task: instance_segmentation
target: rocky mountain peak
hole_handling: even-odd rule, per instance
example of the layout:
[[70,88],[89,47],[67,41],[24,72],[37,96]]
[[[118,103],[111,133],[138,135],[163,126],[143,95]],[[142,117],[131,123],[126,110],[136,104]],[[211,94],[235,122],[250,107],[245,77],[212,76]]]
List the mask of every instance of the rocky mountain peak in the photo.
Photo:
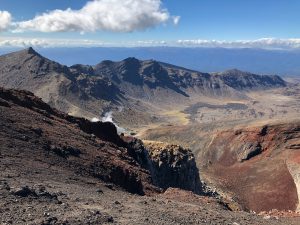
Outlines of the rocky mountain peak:
[[99,64],[102,64],[108,66],[114,63],[113,61],[109,60],[104,60]]
[[129,57],[123,60],[125,63],[131,63],[136,64],[140,62],[141,61],[134,57]]
[[137,70],[141,65],[141,64],[140,60],[137,59],[133,57],[128,57],[130,58],[127,58],[120,62],[120,66],[125,69],[128,70]]
[[38,53],[31,47],[28,48],[24,50],[29,54],[35,55],[39,55],[40,57],[39,53]]
[[36,56],[40,58],[45,58],[43,57],[31,47],[18,51],[6,54],[7,55],[0,56],[0,59],[5,59],[10,60],[11,63],[19,63],[28,58],[32,58],[32,57]]
[[29,58],[35,57],[39,59],[46,59],[42,56],[36,51],[31,47],[28,48],[26,48],[26,49],[15,52],[5,55],[5,56],[9,57],[13,57],[19,59],[19,60],[23,60]]

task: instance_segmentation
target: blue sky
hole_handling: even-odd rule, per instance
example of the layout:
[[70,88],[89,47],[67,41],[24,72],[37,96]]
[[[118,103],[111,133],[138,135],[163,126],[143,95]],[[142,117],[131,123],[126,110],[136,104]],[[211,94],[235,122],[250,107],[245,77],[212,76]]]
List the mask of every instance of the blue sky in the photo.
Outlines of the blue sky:
[[[0,20],[0,47],[15,40],[25,40],[24,45],[34,39],[41,44],[50,42],[54,45],[64,45],[68,40],[74,45],[83,45],[82,40],[91,45],[112,45],[117,46],[146,45],[161,45],[216,46],[235,47],[244,46],[257,47],[270,46],[275,48],[280,46],[296,48],[300,48],[300,31],[299,27],[300,21],[300,1],[296,0],[162,0],[67,0],[0,0],[0,17],[7,18],[7,12],[10,16],[10,23],[1,24],[4,19]],[[123,2],[136,3],[141,12],[140,18],[135,17],[136,11]],[[110,23],[106,24],[97,16],[107,12]],[[109,10],[116,10],[122,7],[123,13],[115,13],[109,14]],[[87,2],[99,2],[92,7],[86,7]],[[48,24],[56,24],[58,20],[60,24],[48,30]],[[35,21],[36,15],[43,15],[47,15]],[[93,20],[93,25],[81,20]],[[66,17],[61,21],[60,16],[70,16],[70,21]],[[88,15],[87,10],[92,10],[92,16]],[[95,6],[99,8],[103,7],[103,10],[94,10]],[[56,14],[52,11],[58,9],[62,10]],[[67,8],[71,8],[71,13],[66,13]],[[127,28],[123,28],[125,24],[129,24]],[[119,19],[124,16],[127,20]],[[154,5],[160,2],[161,6]],[[79,11],[81,15],[77,17]],[[76,20],[71,18],[75,16]]]

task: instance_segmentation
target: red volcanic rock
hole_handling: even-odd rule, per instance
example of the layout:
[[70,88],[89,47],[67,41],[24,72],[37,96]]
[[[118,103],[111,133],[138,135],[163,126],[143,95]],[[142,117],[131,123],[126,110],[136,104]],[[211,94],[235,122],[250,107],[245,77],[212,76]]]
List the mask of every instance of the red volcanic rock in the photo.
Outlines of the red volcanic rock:
[[269,211],[273,209],[284,210],[297,210],[299,202],[298,197],[300,189],[300,152],[298,151],[300,142],[300,122],[245,128],[234,131],[230,130],[221,132],[216,135],[205,151],[202,160],[203,169],[210,176],[214,178],[217,185],[231,193],[234,193],[234,198],[248,210],[261,211]]

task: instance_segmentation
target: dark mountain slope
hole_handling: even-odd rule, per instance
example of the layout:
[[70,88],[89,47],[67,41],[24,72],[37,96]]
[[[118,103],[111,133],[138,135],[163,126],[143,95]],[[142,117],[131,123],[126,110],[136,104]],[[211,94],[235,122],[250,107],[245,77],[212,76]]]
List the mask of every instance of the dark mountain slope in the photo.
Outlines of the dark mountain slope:
[[17,52],[8,54],[0,57],[0,85],[9,88],[24,89],[33,92],[47,102],[61,110],[72,114],[90,117],[99,114],[99,108],[104,105],[108,101],[117,102],[123,98],[120,90],[104,77],[98,76],[91,77],[81,71],[61,65],[45,58],[40,55],[31,48]]
[[[55,95],[57,93],[52,93],[56,88],[60,96],[61,95],[66,96],[70,93],[81,98],[86,98],[90,97],[98,99],[115,100],[120,93],[117,87],[113,86],[108,80],[102,77],[95,77],[91,78],[86,76],[88,72],[92,71],[92,69],[88,70],[89,67],[86,67],[86,70],[77,70],[76,66],[69,68],[60,64],[45,58],[31,48],[30,48],[17,52],[8,54],[0,57],[0,71],[1,85],[10,88],[16,88],[29,90],[35,92],[41,92],[41,94]],[[50,93],[43,93],[46,88]]]
[[141,61],[137,59],[133,58],[128,58],[124,60],[119,62],[104,61],[100,63],[95,66],[95,75],[102,75],[107,77],[113,82],[117,85],[125,92],[134,97],[138,96],[132,91],[132,88],[135,92],[140,93],[144,91],[144,96],[149,96],[146,94],[153,94],[154,91],[158,89],[165,90],[169,90],[183,96],[188,97],[188,95],[184,92],[184,88],[174,84],[173,80],[159,62],[153,61]]
[[226,84],[231,87],[238,90],[258,90],[266,88],[284,87],[286,84],[284,80],[280,77],[276,75],[269,75],[267,76],[254,74],[246,72],[241,71],[236,69],[231,69],[233,70],[228,70],[224,72],[218,73],[217,72],[216,76],[219,76],[222,81]]
[[[39,76],[46,75],[50,71],[58,73],[63,73],[67,75],[70,75],[68,68],[46,58],[37,53],[33,48],[29,48],[20,51],[0,56],[1,62],[1,73],[7,77],[12,73],[13,78],[26,78],[26,76],[30,76],[30,78],[36,78]],[[17,72],[17,70],[22,70],[23,74]]]
[[[214,74],[203,73],[164,63],[151,60],[141,61],[134,58],[128,58],[120,62],[104,61],[95,66],[93,74],[106,76],[113,82],[120,87],[120,89],[128,94],[128,95],[136,97],[134,93],[142,93],[137,96],[143,96],[157,98],[154,94],[153,96],[154,90],[169,90],[177,94],[188,97],[192,97],[194,95],[199,95],[221,97],[243,97],[243,94],[239,91],[250,90],[257,90],[269,88],[284,87],[286,84],[281,78],[277,76],[258,75],[235,70],[222,73]],[[150,94],[146,92],[150,90]]]

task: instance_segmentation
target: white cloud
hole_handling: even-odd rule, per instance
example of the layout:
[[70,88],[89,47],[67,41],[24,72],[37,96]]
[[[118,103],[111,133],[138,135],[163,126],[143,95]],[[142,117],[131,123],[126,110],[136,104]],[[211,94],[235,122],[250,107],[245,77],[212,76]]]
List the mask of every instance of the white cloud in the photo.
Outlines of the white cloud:
[[58,39],[51,39],[31,38],[14,38],[10,37],[12,38],[0,38],[0,48],[3,47],[28,47],[32,46],[37,47],[67,47],[98,47],[106,45],[108,45],[108,42],[107,44],[101,41],[93,40],[80,39],[76,40]]
[[173,19],[174,24],[179,23],[179,17],[174,16],[172,17],[166,9],[162,8],[161,0],[94,0],[86,3],[84,7],[78,10],[73,10],[69,8],[65,10],[55,10],[41,14],[30,20],[16,23],[16,31],[23,31],[30,30],[44,32],[64,32],[69,31],[90,32],[101,31],[124,32],[130,32],[138,30],[143,30],[169,21]]
[[0,36],[0,48],[9,47],[31,47],[29,46],[50,48],[55,47],[147,47],[162,46],[166,46],[168,43],[165,41],[147,40],[117,43],[111,42],[104,42],[100,40],[78,39],[68,40],[70,39],[61,39],[39,38],[33,38],[11,37],[1,38]]
[[19,38],[17,39],[6,39],[4,40],[0,39],[0,47],[21,47],[34,46],[38,46],[47,45],[47,43],[45,41],[36,39],[25,39]]
[[233,48],[253,48],[274,49],[296,49],[300,48],[300,39],[288,39],[266,38],[260,38],[262,39],[250,40],[239,40],[235,41],[217,40],[205,40],[201,39],[193,40],[178,40],[177,43],[179,46],[194,47],[212,47]]
[[180,16],[174,16],[173,19],[173,23],[176,25],[178,25],[181,18]]
[[300,39],[287,39],[265,38],[254,40],[223,41],[213,40],[181,40],[175,41],[153,40],[144,40],[124,42],[105,42],[101,40],[83,39],[62,39],[40,38],[9,37],[0,37],[0,47],[27,47],[31,46],[44,47],[152,47],[159,46],[182,47],[203,47],[236,48],[251,48],[270,49],[287,50],[296,49],[300,49]]
[[160,46],[166,46],[168,43],[165,41],[149,40],[141,40],[143,41],[139,41],[130,43],[130,46],[136,47],[140,46],[142,47],[146,46],[144,47]]
[[0,32],[3,31],[7,30],[10,27],[12,18],[10,13],[6,11],[0,11]]

